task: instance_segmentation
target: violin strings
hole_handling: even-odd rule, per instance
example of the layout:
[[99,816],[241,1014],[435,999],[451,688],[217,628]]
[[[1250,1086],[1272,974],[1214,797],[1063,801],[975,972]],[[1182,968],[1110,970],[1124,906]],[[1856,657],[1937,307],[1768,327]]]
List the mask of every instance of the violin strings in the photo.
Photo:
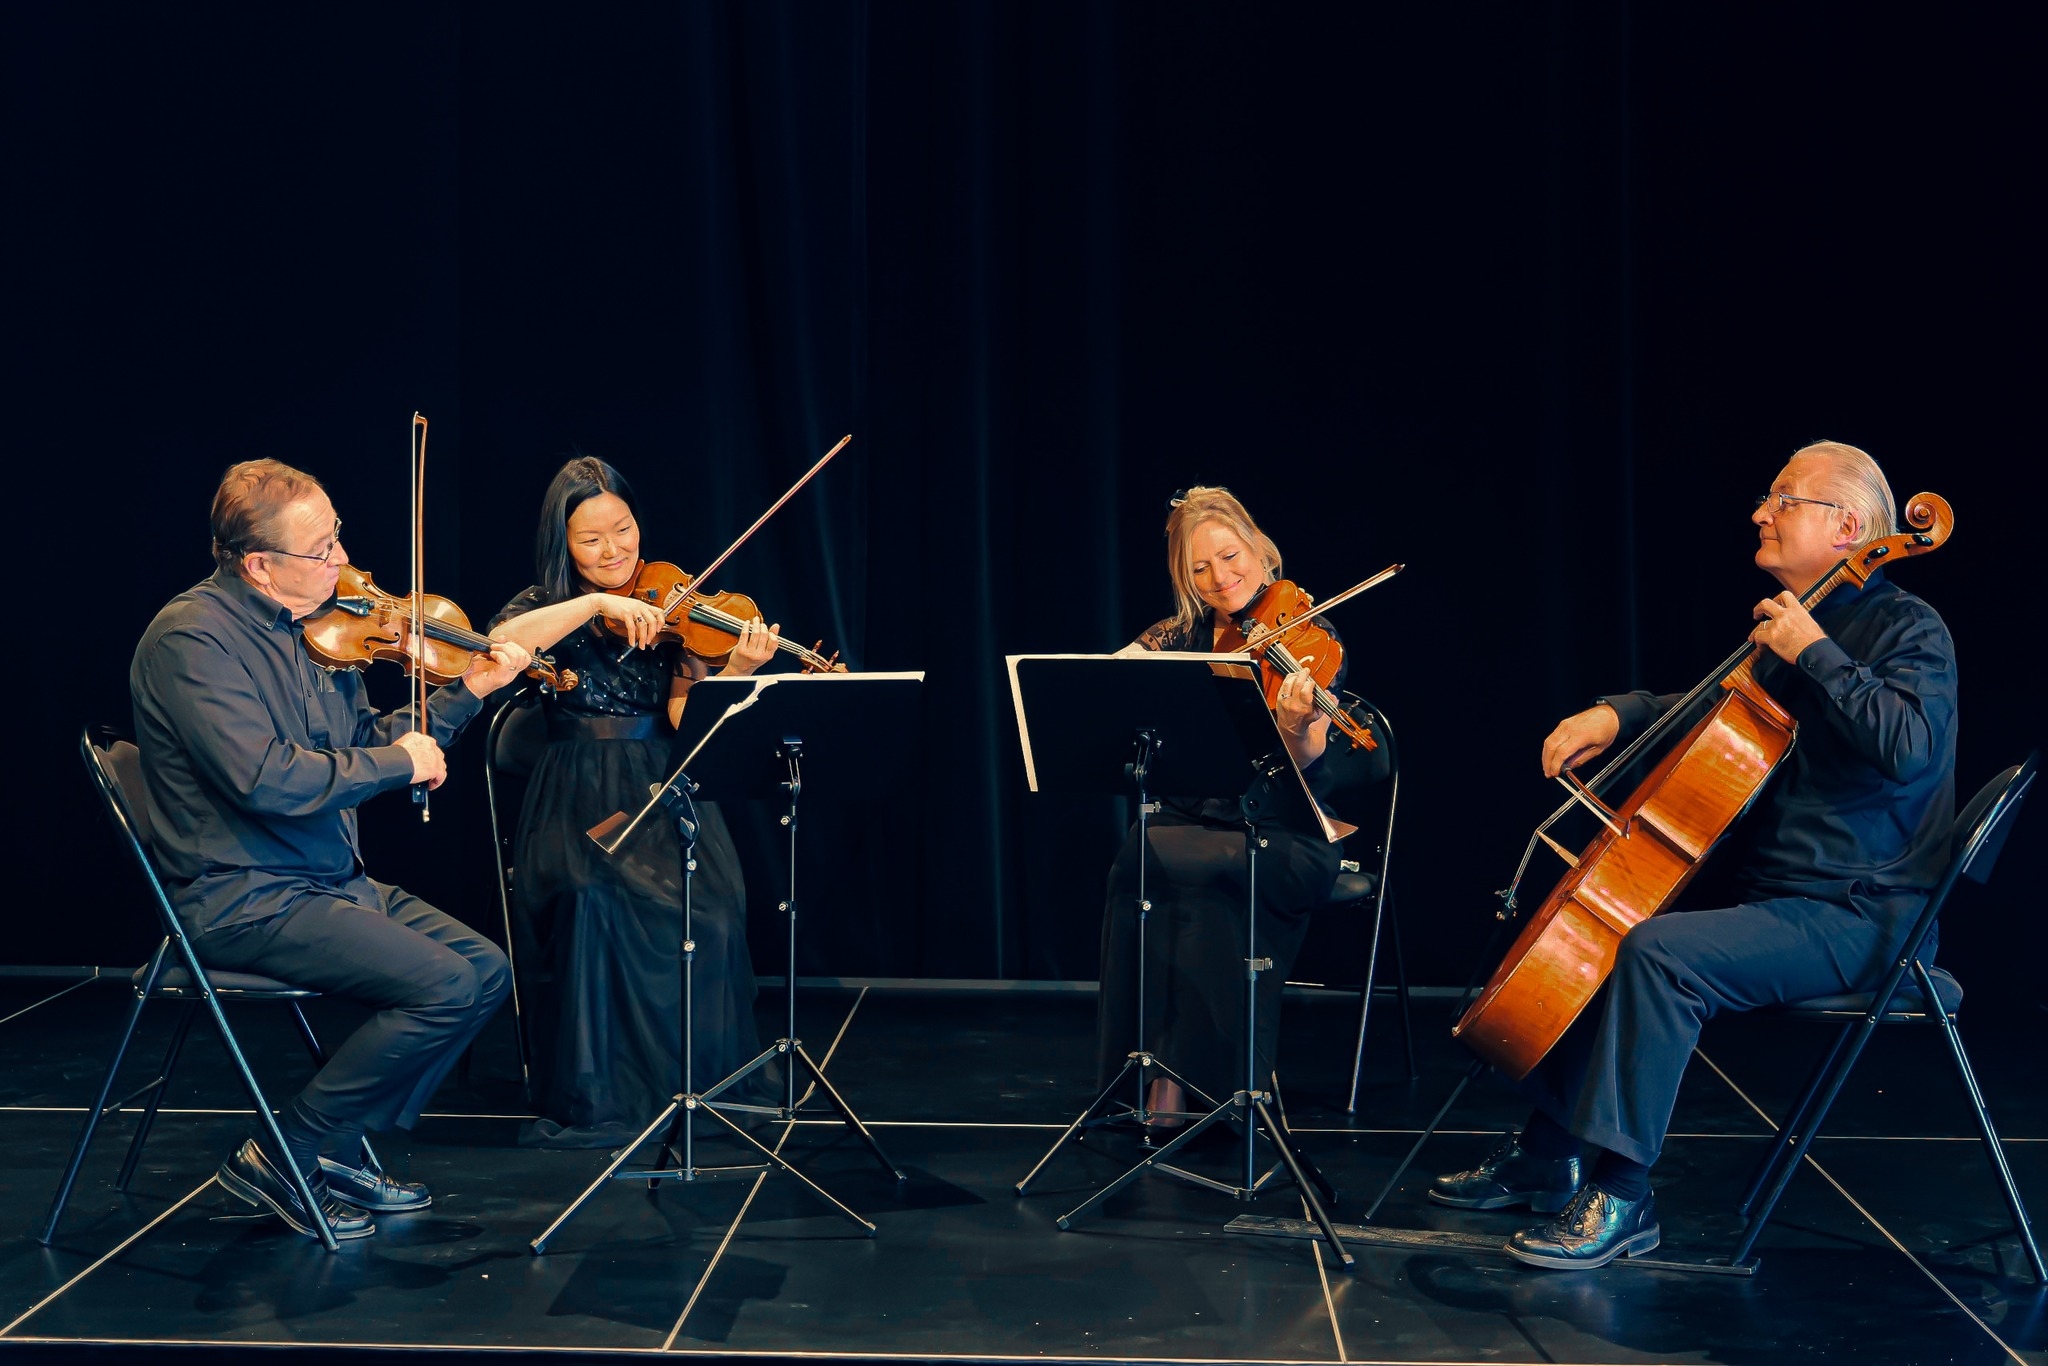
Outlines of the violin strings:
[[[738,633],[748,623],[708,604],[701,603],[692,609],[692,615],[710,624]],[[776,648],[796,655],[809,663],[822,665],[826,662],[813,651],[789,639],[777,636]]]

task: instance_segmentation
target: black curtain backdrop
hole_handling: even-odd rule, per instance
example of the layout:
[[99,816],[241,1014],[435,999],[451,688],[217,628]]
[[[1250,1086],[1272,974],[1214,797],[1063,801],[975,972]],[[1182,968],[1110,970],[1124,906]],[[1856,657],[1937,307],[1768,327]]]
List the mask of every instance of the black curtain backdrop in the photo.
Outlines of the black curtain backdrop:
[[[0,960],[22,964],[138,961],[149,939],[71,750],[84,723],[125,719],[131,646],[161,602],[207,572],[204,510],[227,462],[276,454],[328,482],[357,562],[405,589],[405,425],[416,407],[430,416],[430,583],[481,620],[529,581],[537,500],[561,458],[601,454],[638,485],[652,555],[698,568],[842,433],[855,444],[719,575],[806,643],[820,636],[861,668],[929,671],[906,787],[806,795],[803,970],[868,976],[1091,978],[1104,876],[1126,805],[1025,794],[1002,655],[1113,649],[1170,608],[1160,532],[1170,492],[1193,481],[1231,485],[1280,541],[1291,577],[1325,596],[1397,559],[1410,571],[1340,614],[1359,686],[1398,723],[1406,772],[1396,874],[1414,977],[1462,982],[1532,823],[1560,798],[1535,770],[1548,725],[1605,689],[1687,686],[1738,642],[1769,582],[1750,566],[1749,502],[1794,447],[1822,436],[1866,445],[1904,493],[1934,488],[1959,510],[1953,546],[1896,574],[1948,617],[1962,659],[1964,788],[2040,743],[2040,632],[2029,535],[2039,524],[2040,277],[2028,196],[2040,113],[2013,15],[1804,7],[921,4],[905,2],[592,7],[49,7],[7,16],[12,512],[27,558],[18,568],[11,846],[26,880]],[[466,742],[426,829],[395,799],[365,813],[373,870],[496,932],[478,743]],[[1944,956],[1974,988],[2038,1000],[2029,966],[2048,946],[2028,896],[2011,895],[1944,934]],[[780,842],[770,811],[736,811],[762,970],[779,966]],[[2016,890],[2048,874],[2040,837],[2016,841],[2000,880]]]

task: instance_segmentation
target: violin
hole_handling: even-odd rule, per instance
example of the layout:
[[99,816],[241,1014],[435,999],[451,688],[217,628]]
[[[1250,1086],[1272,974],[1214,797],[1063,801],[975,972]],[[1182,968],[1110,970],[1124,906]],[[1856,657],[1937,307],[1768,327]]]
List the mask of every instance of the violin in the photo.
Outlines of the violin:
[[[412,642],[413,598],[382,591],[369,573],[351,564],[340,569],[335,598],[319,613],[304,620],[304,638],[309,656],[324,667],[366,670],[373,659],[393,660],[412,670],[416,661]],[[438,686],[460,679],[479,656],[489,654],[495,641],[474,631],[461,608],[445,597],[423,594],[424,640],[417,662],[427,682]],[[567,692],[579,685],[574,670],[556,668],[551,659],[536,655],[525,673],[550,691]]]
[[[743,627],[761,615],[753,599],[736,592],[706,593],[694,589],[692,576],[670,563],[642,561],[630,582],[606,591],[653,604],[665,614],[657,640],[678,642],[689,652],[714,663],[725,660],[736,646]],[[790,640],[776,636],[776,648],[801,660],[804,672],[846,672],[836,650],[830,657],[821,654],[822,641],[808,649]],[[626,634],[625,624],[603,617],[606,628],[622,636]]]
[[1328,689],[1343,665],[1343,650],[1336,638],[1314,623],[1315,599],[1292,582],[1282,579],[1267,585],[1224,629],[1215,647],[1218,653],[1251,653],[1261,661],[1261,676],[1268,708],[1277,708],[1281,685],[1292,675],[1307,674],[1313,682],[1313,706],[1355,746],[1372,752],[1379,744],[1369,730],[1350,715]]

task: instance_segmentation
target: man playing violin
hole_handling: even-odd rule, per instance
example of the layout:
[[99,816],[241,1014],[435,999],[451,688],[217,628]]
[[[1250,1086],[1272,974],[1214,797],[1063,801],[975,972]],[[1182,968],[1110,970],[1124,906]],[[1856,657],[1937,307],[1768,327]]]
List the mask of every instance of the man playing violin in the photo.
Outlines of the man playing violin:
[[[1661,1152],[1682,1074],[1707,1017],[1868,988],[1881,978],[1945,867],[1955,807],[1956,673],[1952,640],[1936,611],[1876,572],[1863,587],[1837,587],[1809,613],[1800,598],[1849,555],[1894,530],[1895,500],[1877,463],[1856,447],[1823,441],[1796,451],[1751,515],[1760,537],[1754,561],[1783,587],[1754,606],[1757,681],[1799,722],[1798,740],[1743,828],[1738,906],[1657,914],[1629,930],[1602,993],[1522,1084],[1536,1106],[1525,1126],[1476,1168],[1435,1178],[1430,1198],[1461,1209],[1529,1208],[1556,1218],[1513,1235],[1505,1250],[1527,1264],[1552,1268],[1594,1267],[1656,1248],[1661,1236],[1648,1174]],[[1633,738],[1680,699],[1637,692],[1610,697],[1560,723],[1543,743],[1542,772],[1551,778]]]
[[315,1226],[282,1163],[297,1163],[337,1239],[373,1234],[370,1212],[405,1212],[429,1205],[427,1189],[357,1165],[365,1130],[410,1127],[450,1067],[496,1009],[510,984],[504,955],[490,942],[416,897],[367,876],[360,856],[356,806],[377,794],[446,779],[444,748],[480,709],[481,698],[515,679],[531,660],[525,647],[500,643],[434,697],[428,734],[417,731],[411,708],[379,716],[366,701],[358,672],[317,667],[306,654],[302,623],[329,602],[346,557],[334,508],[316,479],[277,460],[254,460],[228,469],[211,506],[215,573],[162,608],[135,650],[130,681],[156,863],[201,960],[214,968],[249,972],[367,1004],[375,1012],[329,1059],[278,1118],[289,1153],[250,1138],[220,1167],[219,1181],[229,1192],[311,1236]]

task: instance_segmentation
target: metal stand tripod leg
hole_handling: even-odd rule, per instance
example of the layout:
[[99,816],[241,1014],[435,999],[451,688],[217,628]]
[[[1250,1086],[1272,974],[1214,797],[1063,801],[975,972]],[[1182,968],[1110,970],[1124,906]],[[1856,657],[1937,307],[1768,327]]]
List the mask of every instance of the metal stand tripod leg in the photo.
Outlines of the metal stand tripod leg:
[[[779,1171],[790,1175],[831,1208],[873,1237],[876,1228],[719,1111],[713,1098],[762,1067],[779,1053],[793,1053],[836,1103],[843,1104],[795,1040],[781,1040],[700,1095],[694,1091],[694,945],[692,922],[692,884],[696,869],[695,846],[697,823],[688,792],[671,785],[663,800],[674,811],[683,844],[683,925],[678,964],[681,980],[683,1089],[629,1145],[619,1150],[608,1165],[530,1244],[534,1255],[543,1255],[551,1238],[572,1219],[600,1188],[612,1180],[646,1181],[652,1194],[663,1180],[697,1181]],[[695,1163],[693,1119],[700,1111],[711,1114],[764,1156],[765,1162],[710,1168]],[[670,1126],[665,1146],[676,1165],[625,1171],[626,1163],[665,1126]],[[848,1113],[847,1119],[881,1157],[871,1135]]]
[[1152,1116],[1148,1108],[1149,1071],[1155,1068],[1166,1071],[1145,1047],[1147,972],[1147,932],[1151,903],[1147,897],[1146,881],[1149,856],[1149,817],[1158,811],[1159,804],[1150,800],[1147,791],[1148,770],[1157,738],[1152,730],[1142,730],[1137,733],[1135,758],[1125,768],[1135,785],[1138,800],[1136,921],[1137,925],[1137,1046],[1129,1055],[1117,1075],[1066,1128],[1022,1180],[1014,1184],[1015,1194],[1023,1197],[1032,1183],[1066,1143],[1084,1128],[1107,1122],[1115,1091],[1133,1071],[1137,1072],[1135,1097],[1124,1113],[1141,1126],[1148,1126]]
[[[823,1070],[804,1050],[796,1025],[798,896],[797,891],[797,854],[798,806],[802,784],[801,773],[802,739],[788,737],[777,750],[788,766],[788,780],[782,785],[789,794],[788,808],[781,819],[788,832],[788,897],[780,906],[787,916],[786,1034],[777,1043],[805,1069],[845,1124],[857,1134],[882,1168],[900,1183],[907,1179],[869,1130],[825,1076]],[[785,1102],[779,1117],[792,1121],[799,1117],[795,1068],[785,1068]]]
[[[1150,1169],[1244,1200],[1251,1200],[1271,1185],[1257,1174],[1257,1140],[1262,1134],[1273,1143],[1322,1236],[1342,1267],[1355,1267],[1355,1257],[1345,1248],[1326,1212],[1322,1195],[1332,1189],[1312,1163],[1296,1149],[1290,1133],[1276,1119],[1270,1104],[1273,1095],[1257,1088],[1257,991],[1260,974],[1273,969],[1273,962],[1257,955],[1257,852],[1269,842],[1247,821],[1247,869],[1248,884],[1245,969],[1246,991],[1244,1050],[1245,1087],[1195,1121],[1157,1152],[1149,1155],[1057,1221],[1064,1231]],[[1166,1163],[1166,1159],[1211,1125],[1223,1119],[1243,1125],[1241,1184],[1224,1183]],[[1154,1061],[1153,1065],[1167,1076],[1186,1085],[1171,1069]]]

